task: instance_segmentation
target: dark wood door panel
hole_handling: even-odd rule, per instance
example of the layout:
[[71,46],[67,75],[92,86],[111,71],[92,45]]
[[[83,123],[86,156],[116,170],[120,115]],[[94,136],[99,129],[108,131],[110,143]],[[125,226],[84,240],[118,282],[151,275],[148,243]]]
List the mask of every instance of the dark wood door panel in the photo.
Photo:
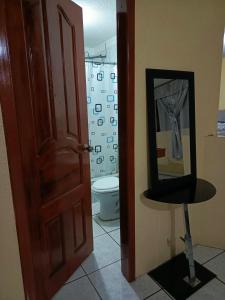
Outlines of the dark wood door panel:
[[33,156],[32,167],[34,176],[29,177],[29,186],[31,198],[30,209],[30,221],[35,223],[36,236],[34,238],[34,244],[38,246],[36,256],[38,268],[48,300],[59,289],[71,274],[91,252],[93,248],[91,204],[90,172],[89,163],[89,154],[83,151],[83,144],[88,144],[88,127],[85,82],[83,33],[82,24],[82,12],[80,8],[69,0],[26,0],[24,7],[28,61],[31,83],[32,100],[30,104],[32,108],[31,115],[34,126],[33,138],[30,142],[35,152],[31,152]]
[[[53,295],[58,289],[68,278],[83,261],[87,255],[93,248],[92,240],[88,238],[87,232],[92,225],[91,213],[86,218],[84,211],[87,210],[84,199],[80,199],[72,204],[70,208],[66,210],[60,215],[55,216],[42,222],[42,243],[44,266],[44,273],[46,288],[49,295]],[[71,264],[67,264],[69,260]]]
[[63,224],[62,216],[61,215],[57,215],[56,217],[45,224],[44,225],[45,245],[43,245],[48,257],[49,264],[48,265],[48,275],[49,277],[53,276],[56,272],[62,268],[62,267],[66,262],[65,254],[64,241]]
[[[47,19],[45,0],[1,0],[0,5],[0,21],[1,41],[5,50],[0,58],[2,93],[2,106],[9,164],[18,234],[25,291],[27,298],[34,300],[50,300],[52,296],[80,264],[92,249],[92,240],[90,236],[91,223],[90,192],[85,189],[82,200],[85,210],[87,242],[74,253],[74,243],[73,214],[71,202],[59,215],[41,211],[45,206],[52,205],[57,198],[43,204],[40,195],[40,178],[39,155],[43,158],[51,147],[57,149],[65,146],[58,136],[54,103],[54,96],[52,72],[52,59],[50,53],[49,25]],[[134,203],[133,138],[134,83],[134,0],[117,0],[118,55],[119,77],[120,119],[120,140],[124,145],[121,150],[120,171],[122,180],[126,178],[121,187],[123,209],[121,209],[122,249],[124,256],[122,263],[123,272],[127,279],[134,280],[134,264]],[[76,66],[79,71],[77,78],[77,86],[79,90],[79,100],[85,98],[85,87],[83,59],[83,49],[81,16],[73,18],[72,2],[65,1],[67,8],[59,1],[52,0],[53,5],[60,5],[69,17],[70,21],[79,20],[80,24],[76,25],[76,39],[82,40],[76,44]],[[52,251],[43,252],[44,238],[42,227],[47,219],[52,222],[48,233]],[[83,155],[83,182],[85,186],[89,177],[88,165],[89,161],[88,155]],[[70,261],[49,276],[49,257],[52,257],[51,268],[55,271],[62,261],[62,256]],[[79,109],[80,122],[86,118],[86,107],[82,100]],[[86,143],[86,139],[87,125],[82,123],[80,144]],[[63,233],[61,223],[67,230],[67,239],[63,240],[64,253],[62,252],[61,239]],[[66,128],[66,138],[74,138],[68,131],[76,132],[74,125],[69,125],[71,129]],[[41,219],[40,210],[44,215],[45,219]],[[51,220],[44,214],[54,216]],[[126,159],[123,159],[122,153],[126,153]],[[80,216],[76,223],[80,224]],[[52,231],[56,231],[55,237]],[[78,205],[78,216],[80,214]],[[82,241],[82,236],[78,240]],[[127,105],[129,101],[129,110]]]
[[49,96],[49,91],[50,89],[47,84],[47,62],[44,53],[43,35],[41,30],[42,22],[40,15],[41,9],[41,5],[40,1],[24,1],[24,19],[26,26],[25,25],[27,46],[28,63],[30,75],[32,98],[31,97],[32,112],[35,128],[35,137],[37,153],[40,153],[46,144],[54,143],[57,137],[56,128],[56,124],[54,108],[54,102]]
[[81,247],[85,244],[86,240],[86,231],[85,229],[86,227],[84,215],[84,208],[82,204],[84,201],[81,200],[76,202],[73,206],[72,210],[73,222],[74,241],[74,252],[75,252]]
[[[81,198],[85,205],[88,200],[88,195],[85,195],[85,187],[82,185],[79,186],[74,188],[73,190],[63,194],[63,197],[64,201],[60,201],[62,200],[62,195],[59,196],[52,201],[51,201],[40,207],[40,218],[45,221],[50,219],[54,217],[61,212],[64,212],[72,207],[76,202],[81,201]],[[90,213],[88,209],[87,212],[85,211],[86,215]]]
[[48,27],[49,37],[49,51],[48,55],[51,59],[51,74],[53,86],[51,91],[54,95],[54,105],[57,124],[57,133],[59,138],[64,137],[67,135],[71,135],[77,137],[79,141],[81,139],[80,134],[79,122],[80,118],[79,111],[79,101],[81,92],[78,89],[78,76],[80,76],[77,67],[77,57],[81,55],[83,58],[83,53],[78,53],[77,46],[79,40],[77,34],[76,26],[82,19],[78,12],[74,17],[73,8],[73,3],[69,1],[46,1],[46,18],[44,21],[45,32]]
[[69,147],[65,147],[67,148],[59,149],[56,151],[52,151],[48,153],[45,157],[40,166],[40,173],[41,195],[44,203],[45,203],[66,192],[71,191],[75,188],[83,183],[82,160],[82,154]]
[[[63,65],[64,92],[65,99],[65,103],[67,126],[67,134],[77,137],[79,141],[80,135],[79,120],[79,116],[76,105],[79,109],[78,93],[76,93],[77,85],[77,77],[76,79],[77,70],[74,58],[74,55],[76,58],[76,36],[75,27],[71,23],[68,17],[61,6],[58,6],[58,10],[60,33],[61,53]],[[76,104],[75,106],[73,99],[76,99]],[[74,81],[76,86],[74,88]]]
[[72,204],[71,208],[61,214],[58,213],[55,217],[51,218],[45,222],[43,222],[42,228],[44,237],[43,242],[43,248],[45,252],[46,258],[46,262],[48,278],[50,278],[56,274],[57,272],[61,273],[64,266],[66,265],[67,261],[74,257],[75,253],[86,243],[86,228],[87,226],[84,211],[83,203],[82,199]]

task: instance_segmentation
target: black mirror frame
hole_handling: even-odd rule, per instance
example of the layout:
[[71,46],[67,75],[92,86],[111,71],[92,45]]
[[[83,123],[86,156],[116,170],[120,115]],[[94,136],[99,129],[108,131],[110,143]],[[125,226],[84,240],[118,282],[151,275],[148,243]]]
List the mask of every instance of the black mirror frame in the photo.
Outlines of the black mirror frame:
[[[178,189],[187,186],[196,182],[196,145],[195,122],[195,103],[194,80],[194,72],[182,71],[167,70],[155,69],[146,69],[147,103],[148,136],[148,146],[149,144],[148,159],[149,172],[148,176],[149,188],[153,193],[160,194]],[[191,171],[190,175],[185,175],[181,177],[164,180],[160,181],[158,177],[157,154],[156,129],[156,123],[155,112],[156,110],[154,98],[154,79],[158,78],[169,79],[184,79],[189,81],[189,111],[190,133],[190,149]]]

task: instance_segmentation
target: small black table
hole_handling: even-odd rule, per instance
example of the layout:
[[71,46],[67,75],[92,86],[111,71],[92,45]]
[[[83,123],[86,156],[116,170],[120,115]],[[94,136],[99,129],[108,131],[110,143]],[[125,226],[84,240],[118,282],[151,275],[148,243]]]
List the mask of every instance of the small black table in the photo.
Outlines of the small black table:
[[214,274],[193,260],[193,247],[189,219],[188,204],[200,203],[211,199],[216,193],[215,187],[207,181],[202,179],[196,179],[196,182],[186,187],[163,194],[159,192],[156,192],[150,189],[144,192],[145,197],[155,201],[174,204],[182,204],[183,206],[185,226],[185,237],[181,239],[185,242],[185,253],[178,255],[149,273],[150,276],[154,279],[162,286],[176,299],[182,300],[187,298],[197,290],[214,278],[216,274]]

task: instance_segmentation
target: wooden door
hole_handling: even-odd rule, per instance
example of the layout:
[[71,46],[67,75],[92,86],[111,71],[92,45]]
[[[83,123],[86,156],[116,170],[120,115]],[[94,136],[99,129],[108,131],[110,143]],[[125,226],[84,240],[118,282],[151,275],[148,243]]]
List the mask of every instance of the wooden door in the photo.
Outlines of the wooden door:
[[27,53],[31,91],[31,99],[28,107],[30,111],[20,108],[20,117],[25,125],[24,130],[30,132],[29,139],[24,140],[27,156],[24,156],[24,164],[29,165],[28,169],[27,187],[30,196],[29,213],[32,243],[37,280],[43,292],[43,299],[50,299],[93,249],[89,160],[89,153],[85,151],[85,146],[88,142],[87,114],[85,82],[82,9],[69,0],[24,0],[23,5]]

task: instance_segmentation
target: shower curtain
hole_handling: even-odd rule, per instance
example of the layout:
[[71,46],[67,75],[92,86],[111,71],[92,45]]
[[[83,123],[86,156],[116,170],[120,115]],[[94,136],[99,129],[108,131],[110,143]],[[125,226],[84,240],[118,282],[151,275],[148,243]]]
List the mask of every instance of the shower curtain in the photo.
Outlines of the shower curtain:
[[87,99],[88,111],[89,142],[89,144],[93,147],[93,151],[90,155],[91,175],[92,178],[118,173],[118,108],[117,85],[117,67],[116,65],[89,63],[85,62],[86,72]]

